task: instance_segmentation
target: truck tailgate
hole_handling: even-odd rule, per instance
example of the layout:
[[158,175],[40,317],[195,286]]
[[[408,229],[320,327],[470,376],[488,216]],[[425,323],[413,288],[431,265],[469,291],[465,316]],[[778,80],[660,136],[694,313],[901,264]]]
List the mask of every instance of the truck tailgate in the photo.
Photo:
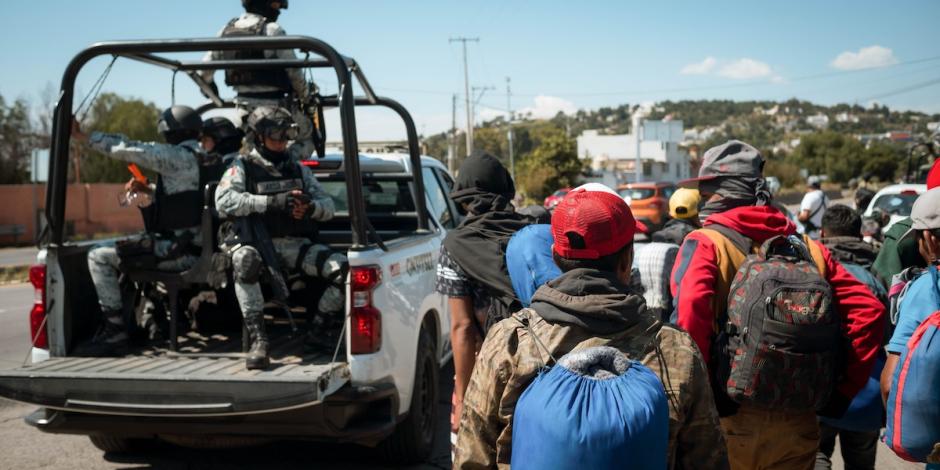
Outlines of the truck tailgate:
[[221,416],[269,412],[316,403],[333,393],[349,381],[349,371],[346,362],[286,364],[264,371],[246,370],[244,359],[205,357],[160,357],[132,356],[120,358],[53,358],[47,361],[0,372],[0,396],[66,411],[147,416]]

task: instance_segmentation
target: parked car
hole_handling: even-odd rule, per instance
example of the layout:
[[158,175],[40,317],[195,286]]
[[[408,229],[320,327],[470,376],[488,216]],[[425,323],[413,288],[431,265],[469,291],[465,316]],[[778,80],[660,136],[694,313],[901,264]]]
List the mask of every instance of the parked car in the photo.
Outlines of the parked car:
[[669,199],[677,188],[673,183],[661,182],[640,182],[618,186],[618,192],[630,206],[634,217],[643,222],[652,232],[662,227],[668,219]]
[[873,217],[876,210],[890,217],[888,223],[882,228],[885,233],[893,224],[910,216],[913,204],[919,195],[927,191],[926,184],[894,184],[886,187],[878,191],[872,199],[863,215],[865,217]]
[[557,190],[549,196],[544,199],[543,206],[547,209],[551,209],[555,207],[573,188],[568,187],[566,188],[562,188]]

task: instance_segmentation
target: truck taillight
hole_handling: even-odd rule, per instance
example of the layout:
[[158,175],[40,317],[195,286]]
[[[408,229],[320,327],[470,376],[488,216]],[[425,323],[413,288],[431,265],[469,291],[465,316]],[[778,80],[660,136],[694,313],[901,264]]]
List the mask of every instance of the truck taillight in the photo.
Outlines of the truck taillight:
[[32,265],[29,271],[29,279],[34,288],[35,296],[34,303],[29,316],[31,338],[33,347],[44,349],[48,349],[48,338],[46,324],[46,265]]
[[351,296],[350,335],[350,350],[352,354],[367,354],[377,352],[381,346],[381,312],[373,305],[373,291],[381,282],[381,268],[377,266],[358,266],[351,268],[350,274]]

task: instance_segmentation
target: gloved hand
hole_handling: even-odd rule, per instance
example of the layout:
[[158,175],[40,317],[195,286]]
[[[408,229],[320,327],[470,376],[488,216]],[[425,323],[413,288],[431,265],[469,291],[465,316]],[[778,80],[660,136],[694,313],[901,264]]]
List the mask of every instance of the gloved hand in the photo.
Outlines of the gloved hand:
[[292,217],[298,220],[302,220],[305,218],[309,218],[310,214],[315,208],[315,203],[312,203],[309,195],[305,193],[295,194],[292,200],[291,213]]
[[[218,86],[214,81],[209,83],[209,86],[212,91],[215,95],[217,98],[219,95],[219,91]],[[200,91],[203,96],[207,98],[211,98],[207,93],[200,88]]]
[[267,211],[280,212],[291,212],[294,199],[294,193],[300,191],[292,191],[288,192],[284,192],[269,196],[266,207]]

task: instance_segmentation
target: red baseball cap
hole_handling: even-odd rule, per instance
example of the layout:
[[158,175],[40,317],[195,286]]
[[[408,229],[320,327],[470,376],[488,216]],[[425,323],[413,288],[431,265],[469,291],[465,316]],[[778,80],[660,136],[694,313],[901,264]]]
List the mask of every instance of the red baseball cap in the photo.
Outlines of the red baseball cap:
[[926,183],[928,190],[935,188],[940,187],[940,157],[934,163],[932,167],[927,176]]
[[559,256],[571,259],[596,259],[615,253],[632,241],[637,230],[644,233],[648,231],[645,225],[635,220],[629,207],[622,197],[606,186],[598,183],[588,183],[570,191],[555,208],[552,216],[551,225],[554,242],[553,249]]

